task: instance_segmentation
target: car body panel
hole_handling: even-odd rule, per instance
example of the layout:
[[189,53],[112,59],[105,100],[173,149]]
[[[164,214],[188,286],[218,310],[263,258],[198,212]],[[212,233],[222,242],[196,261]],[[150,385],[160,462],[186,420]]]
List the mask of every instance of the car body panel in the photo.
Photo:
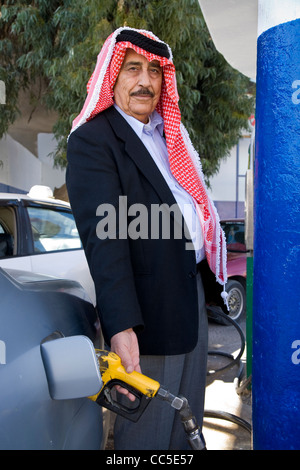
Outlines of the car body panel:
[[228,279],[233,278],[242,278],[246,279],[247,269],[246,270],[247,260],[247,252],[244,240],[244,219],[236,219],[234,218],[232,219],[221,220],[221,225],[225,233],[227,245],[227,269]]
[[66,449],[103,449],[105,437],[101,407],[87,398],[56,401],[51,399],[40,349],[41,342],[58,334],[63,336],[84,335],[91,339],[96,349],[102,347],[102,340],[97,313],[92,304],[86,300],[86,294],[81,285],[72,281],[63,281],[25,273],[0,269],[0,296],[1,300],[0,321],[1,326],[0,335],[1,344],[6,346],[0,358],[0,449],[10,450],[17,449],[35,450]]
[[92,280],[86,258],[83,249],[77,249],[75,250],[53,252],[45,254],[35,254],[29,257],[30,261],[31,271],[57,277],[59,272],[59,277],[65,279],[70,279],[78,281],[86,291],[92,303],[95,305],[95,293],[94,284]]
[[227,264],[228,278],[237,277],[242,277],[246,280],[246,273],[247,257],[247,253],[234,253],[228,252],[227,255]]
[[18,269],[26,271],[31,271],[31,260],[30,256],[18,256],[14,257],[0,258],[0,267],[4,268],[13,269]]

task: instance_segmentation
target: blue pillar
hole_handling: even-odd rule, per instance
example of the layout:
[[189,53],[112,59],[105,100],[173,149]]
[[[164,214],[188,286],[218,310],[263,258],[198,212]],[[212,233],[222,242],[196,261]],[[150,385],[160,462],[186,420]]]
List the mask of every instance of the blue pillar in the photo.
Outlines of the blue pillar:
[[252,378],[253,404],[253,450],[300,449],[300,196],[300,21],[296,15],[294,20],[281,23],[266,29],[258,38],[257,86],[256,133],[256,147],[254,189],[254,268],[253,291],[253,355]]

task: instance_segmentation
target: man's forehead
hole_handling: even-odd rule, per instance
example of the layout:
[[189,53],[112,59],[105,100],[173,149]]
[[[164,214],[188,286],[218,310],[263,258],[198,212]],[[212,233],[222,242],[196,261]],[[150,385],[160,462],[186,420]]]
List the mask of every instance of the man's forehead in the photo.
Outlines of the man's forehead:
[[[138,53],[132,49],[127,49],[123,62],[122,66],[129,62],[140,63],[142,63],[146,61],[148,62],[147,58],[143,55]],[[156,59],[150,62],[153,65],[160,67],[160,63],[158,59],[157,61]]]

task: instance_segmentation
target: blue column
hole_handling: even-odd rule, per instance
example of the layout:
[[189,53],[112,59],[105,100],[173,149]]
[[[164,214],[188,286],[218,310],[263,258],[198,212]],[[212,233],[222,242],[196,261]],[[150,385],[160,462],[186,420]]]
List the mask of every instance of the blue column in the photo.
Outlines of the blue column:
[[253,412],[253,446],[255,450],[300,449],[300,196],[300,18],[266,29],[258,38],[257,85],[255,181],[254,187],[254,255],[253,306],[253,364],[252,368]]

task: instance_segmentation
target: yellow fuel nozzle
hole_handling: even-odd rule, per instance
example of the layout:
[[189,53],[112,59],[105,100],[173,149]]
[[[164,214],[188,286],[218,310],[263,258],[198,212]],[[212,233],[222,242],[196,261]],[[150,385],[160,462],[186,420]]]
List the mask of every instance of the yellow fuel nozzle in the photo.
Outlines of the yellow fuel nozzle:
[[96,355],[98,359],[102,380],[105,385],[112,380],[118,380],[130,386],[144,395],[151,398],[156,394],[160,386],[158,382],[142,374],[135,371],[129,374],[122,365],[120,357],[116,353],[100,350],[96,350]]
[[[134,421],[137,421],[147,405],[156,394],[160,388],[160,384],[156,381],[138,372],[127,373],[118,355],[112,352],[95,349],[103,385],[99,393],[89,398],[94,401],[103,406]],[[136,404],[129,407],[114,400],[111,392],[115,385],[119,385],[125,388],[137,398]]]

